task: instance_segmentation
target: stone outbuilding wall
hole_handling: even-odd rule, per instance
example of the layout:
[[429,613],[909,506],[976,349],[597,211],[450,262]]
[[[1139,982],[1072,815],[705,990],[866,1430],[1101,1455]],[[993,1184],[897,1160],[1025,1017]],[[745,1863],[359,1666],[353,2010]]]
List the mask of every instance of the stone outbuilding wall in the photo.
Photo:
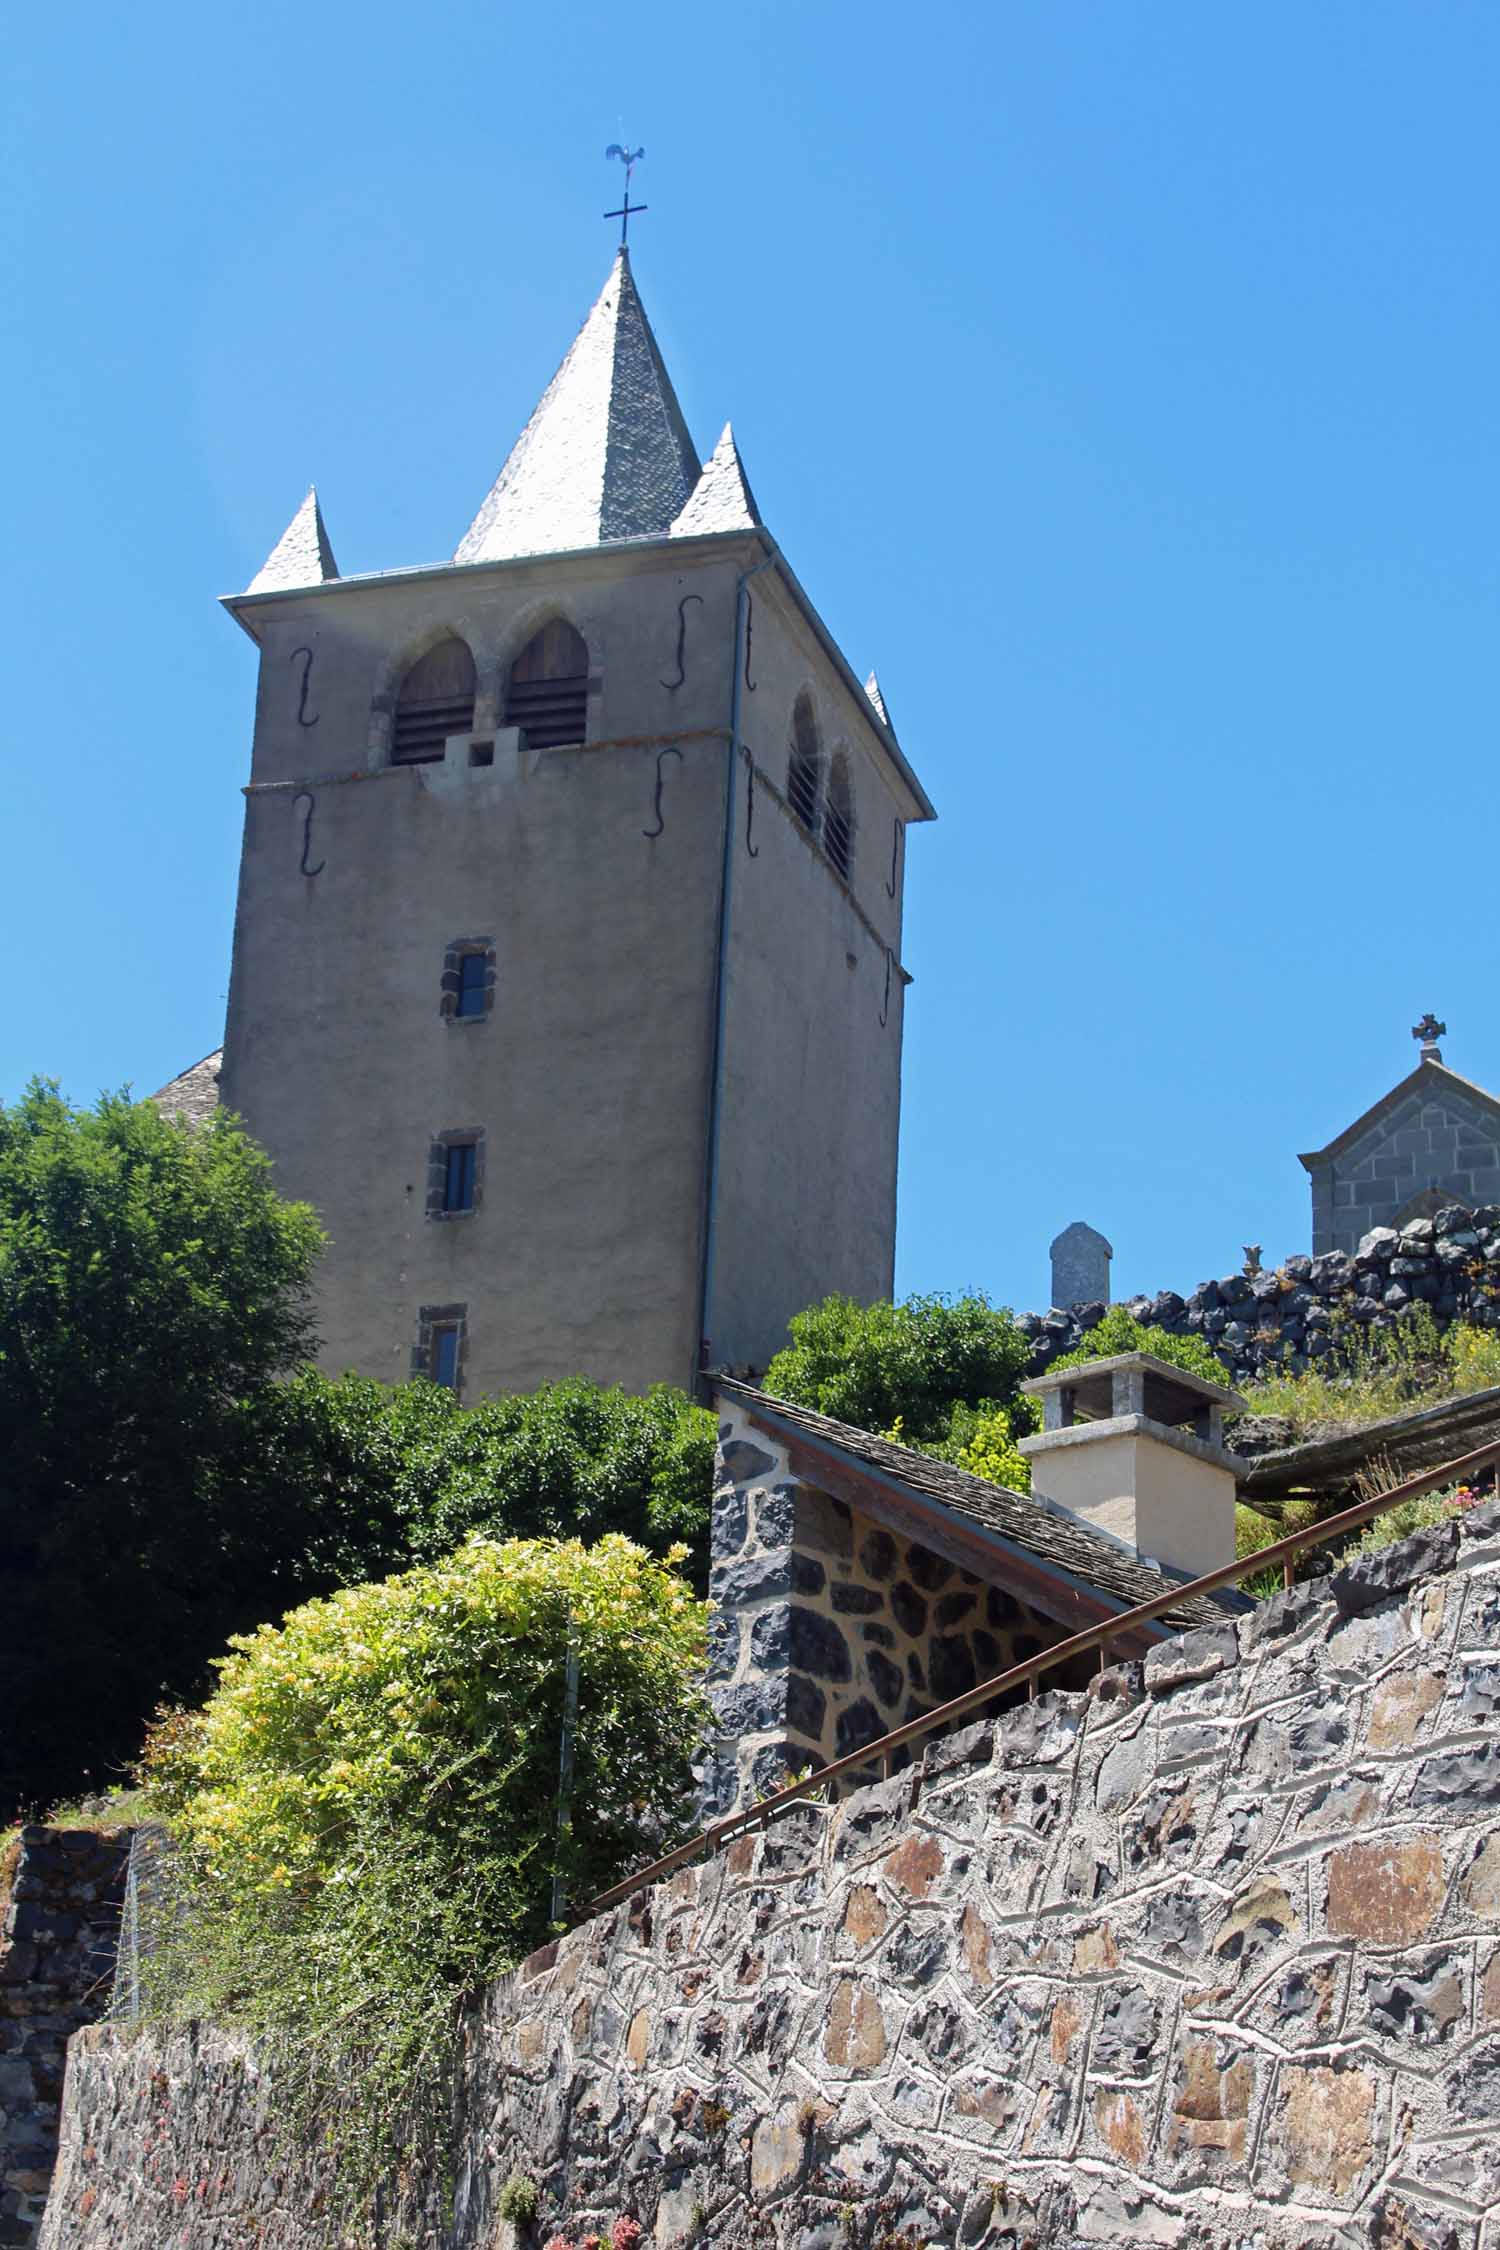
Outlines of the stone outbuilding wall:
[[[1202,1282],[1185,1297],[1172,1289],[1125,1300],[1134,1317],[1174,1335],[1198,1335],[1213,1349],[1237,1384],[1273,1369],[1301,1370],[1329,1356],[1340,1323],[1375,1331],[1389,1329],[1412,1304],[1427,1304],[1441,1327],[1460,1320],[1482,1327],[1500,1327],[1500,1205],[1448,1206],[1432,1217],[1367,1231],[1353,1251],[1289,1257],[1278,1267],[1252,1276],[1240,1272]],[[1031,1374],[1040,1374],[1102,1320],[1107,1307],[1098,1303],[1021,1315],[1019,1324],[1032,1342]]]
[[1063,1637],[1057,1624],[934,1552],[872,1521],[846,1502],[790,1477],[763,1445],[741,1437],[728,1439],[720,1455],[735,1484],[716,1495],[709,1688],[721,1728],[703,1784],[709,1815],[769,1793],[793,1773],[843,1756]]
[[103,2012],[110,1990],[129,1838],[33,1825],[21,1830],[8,1875],[0,1864],[0,2212],[0,2250],[28,2250],[40,2225],[55,2154],[67,2039]]
[[1300,1157],[1311,1181],[1313,1251],[1353,1251],[1372,1226],[1400,1226],[1409,1216],[1430,1215],[1441,1204],[1481,1205],[1500,1199],[1500,1106],[1488,1091],[1445,1066],[1437,1046],[1426,1046],[1418,1067],[1325,1148]]
[[[498,2195],[517,2172],[540,2193],[531,2242],[579,2245],[627,2213],[656,2245],[795,2245],[797,2250],[1018,2250],[1151,2243],[1210,2250],[1494,2250],[1500,2215],[1500,1514],[1493,1503],[1226,1622],[928,1747],[919,1769],[757,1831],[570,1934],[492,1989],[470,2035],[450,2203],[435,2181],[389,2230],[412,2250],[504,2250]],[[314,2173],[297,2171],[267,2131],[276,2100],[242,2045],[207,2029],[160,2041],[96,2027],[73,2044],[62,2154],[43,2249],[330,2250],[337,2236]]]

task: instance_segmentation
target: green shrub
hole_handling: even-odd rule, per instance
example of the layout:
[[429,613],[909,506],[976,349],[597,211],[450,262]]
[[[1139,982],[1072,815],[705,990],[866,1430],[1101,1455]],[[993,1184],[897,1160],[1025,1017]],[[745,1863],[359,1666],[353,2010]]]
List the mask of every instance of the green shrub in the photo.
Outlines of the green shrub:
[[1398,1504],[1365,1526],[1354,1541],[1350,1552],[1361,1554],[1372,1553],[1397,1542],[1416,1532],[1460,1515],[1469,1503],[1469,1494],[1460,1500],[1456,1488],[1450,1487],[1440,1491],[1418,1496]]
[[588,1543],[616,1531],[659,1553],[678,1541],[690,1548],[690,1576],[705,1586],[715,1435],[713,1416],[670,1385],[657,1385],[642,1397],[577,1376],[521,1393],[461,1405],[450,1391],[423,1380],[393,1386],[349,1373],[333,1381],[309,1368],[259,1404],[262,1473],[268,1482],[306,1494],[306,1567],[320,1590],[446,1554],[474,1531],[498,1538],[578,1536]]
[[1500,1331],[1460,1323],[1451,1328],[1444,1340],[1444,1349],[1454,1393],[1464,1394],[1500,1385]]
[[529,2226],[535,2219],[539,2205],[539,2192],[534,2181],[522,2173],[511,2173],[498,2194],[496,2208],[498,2217],[509,2224],[520,2227]]
[[[678,1837],[690,1817],[688,1761],[706,1717],[698,1687],[707,1614],[680,1576],[613,1534],[587,1550],[580,1542],[470,1540],[446,1561],[315,1601],[233,1644],[205,1710],[167,1718],[150,1737],[141,1776],[179,1846],[181,1913],[168,1918],[150,1973],[152,2005],[175,2016],[206,2014],[241,2023],[268,2042],[294,2125],[318,2118],[338,2133],[340,2174],[361,2194],[400,2155],[403,2136],[438,2124],[451,2088],[457,2006],[546,1935],[555,1868],[579,1903]],[[558,1768],[570,1639],[578,1675],[572,1824],[558,1841]]]
[[901,1424],[902,1442],[920,1449],[946,1442],[955,1406],[1009,1407],[1028,1368],[1031,1346],[1007,1309],[993,1306],[981,1293],[955,1299],[934,1295],[862,1305],[837,1294],[793,1317],[789,1325],[792,1343],[774,1357],[764,1378],[767,1391],[878,1434]]
[[1461,1322],[1442,1332],[1428,1304],[1418,1303],[1409,1307],[1389,1329],[1372,1329],[1346,1319],[1335,1324],[1331,1349],[1319,1362],[1300,1373],[1271,1373],[1244,1388],[1252,1412],[1286,1417],[1299,1439],[1388,1419],[1447,1398],[1500,1385],[1500,1332]]
[[1429,1306],[1419,1303],[1409,1308],[1391,1329],[1375,1330],[1348,1319],[1335,1320],[1330,1351],[1301,1373],[1268,1373],[1242,1388],[1251,1413],[1288,1418],[1298,1439],[1388,1418],[1418,1405],[1450,1394],[1453,1387],[1443,1341]]
[[1198,1336],[1177,1337],[1158,1327],[1147,1326],[1132,1316],[1124,1305],[1112,1305],[1101,1321],[1085,1334],[1080,1346],[1050,1362],[1048,1372],[1085,1365],[1094,1360],[1134,1352],[1145,1352],[1222,1387],[1229,1382],[1225,1367],[1205,1342]]
[[1256,1510],[1244,1503],[1235,1503],[1236,1558],[1243,1560],[1259,1552],[1282,1536],[1281,1528]]

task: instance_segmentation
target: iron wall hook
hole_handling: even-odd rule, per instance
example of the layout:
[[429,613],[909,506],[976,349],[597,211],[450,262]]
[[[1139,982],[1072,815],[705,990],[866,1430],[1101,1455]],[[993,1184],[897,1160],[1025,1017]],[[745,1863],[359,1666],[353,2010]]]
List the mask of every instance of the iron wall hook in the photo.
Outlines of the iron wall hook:
[[694,593],[683,596],[678,605],[678,628],[676,654],[678,677],[673,683],[663,680],[660,684],[669,692],[675,693],[685,682],[685,645],[686,627],[685,610],[690,602],[697,603],[701,606],[704,598]]
[[297,714],[297,722],[301,727],[310,728],[319,723],[320,713],[309,718],[306,714],[306,705],[310,676],[315,654],[311,647],[304,645],[292,650],[290,661],[294,664],[299,657],[304,659]]
[[654,798],[655,827],[642,830],[644,838],[653,839],[664,832],[664,820],[662,802],[663,778],[662,763],[666,756],[671,756],[682,762],[682,753],[677,747],[668,745],[657,753]]
[[321,861],[314,867],[308,864],[313,817],[316,809],[316,799],[312,791],[304,790],[297,793],[293,801],[293,811],[305,801],[307,808],[303,823],[303,834],[299,872],[305,876],[314,877],[321,873],[326,865],[326,859]]

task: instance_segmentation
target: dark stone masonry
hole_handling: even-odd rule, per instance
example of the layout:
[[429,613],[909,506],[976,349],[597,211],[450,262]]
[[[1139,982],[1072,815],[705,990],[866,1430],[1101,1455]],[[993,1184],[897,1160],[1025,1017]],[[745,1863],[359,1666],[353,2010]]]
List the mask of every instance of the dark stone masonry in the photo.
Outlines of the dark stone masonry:
[[55,2155],[66,2043],[73,2032],[101,2015],[109,1993],[129,1839],[29,1825],[0,1867],[0,2203],[0,2250],[24,2250],[36,2240]]
[[[1500,1327],[1500,1205],[1451,1206],[1399,1228],[1378,1227],[1366,1233],[1353,1254],[1333,1250],[1317,1257],[1291,1256],[1280,1267],[1251,1276],[1239,1272],[1201,1283],[1185,1297],[1171,1289],[1125,1301],[1135,1318],[1175,1335],[1199,1335],[1217,1354],[1236,1384],[1274,1369],[1304,1370],[1332,1352],[1338,1326],[1345,1321],[1374,1332],[1389,1328],[1414,1304],[1427,1304],[1440,1326],[1461,1320],[1482,1327]],[[1103,1319],[1107,1307],[1098,1303],[1019,1316],[1032,1345],[1031,1374],[1040,1374]]]
[[[1185,2250],[1490,2250],[1500,2213],[1500,1510],[1494,1503],[1324,1580],[1157,1646],[1145,1658],[929,1745],[920,1766],[831,1806],[809,1805],[572,1932],[492,1988],[470,2031],[449,2182],[422,2178],[391,2199],[384,2240],[408,2250],[538,2250],[558,2236],[575,2249],[628,2212],[656,2246],[1079,2250],[1152,2242]],[[334,2250],[320,2176],[277,2140],[274,2091],[243,2042],[205,2026],[160,2038],[96,2026],[74,2041],[57,2180],[43,2250]],[[518,2172],[539,2189],[536,2224],[520,2239],[497,2215],[501,2187]]]
[[[1062,1630],[1002,1589],[874,1523],[846,1503],[794,1480],[722,1491],[716,1497],[711,1595],[715,1603],[709,1686],[721,1730],[703,1780],[705,1812],[712,1818],[748,1796],[766,1795],[793,1773],[843,1757],[1057,1640]],[[725,1461],[743,1477],[777,1474],[773,1456],[739,1439],[723,1447]]]

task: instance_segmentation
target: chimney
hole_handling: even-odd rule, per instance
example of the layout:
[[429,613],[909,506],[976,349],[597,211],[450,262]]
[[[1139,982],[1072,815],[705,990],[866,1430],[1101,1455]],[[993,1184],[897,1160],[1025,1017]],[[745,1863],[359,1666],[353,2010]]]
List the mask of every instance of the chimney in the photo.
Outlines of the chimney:
[[1041,1433],[1020,1440],[1020,1450],[1031,1461],[1034,1490],[1057,1506],[1135,1549],[1140,1556],[1184,1577],[1197,1576],[1235,1559],[1236,1464],[1222,1444],[1224,1410],[1241,1410],[1245,1403],[1235,1392],[1138,1351],[1035,1377],[1021,1387],[1043,1401],[1044,1425]]

